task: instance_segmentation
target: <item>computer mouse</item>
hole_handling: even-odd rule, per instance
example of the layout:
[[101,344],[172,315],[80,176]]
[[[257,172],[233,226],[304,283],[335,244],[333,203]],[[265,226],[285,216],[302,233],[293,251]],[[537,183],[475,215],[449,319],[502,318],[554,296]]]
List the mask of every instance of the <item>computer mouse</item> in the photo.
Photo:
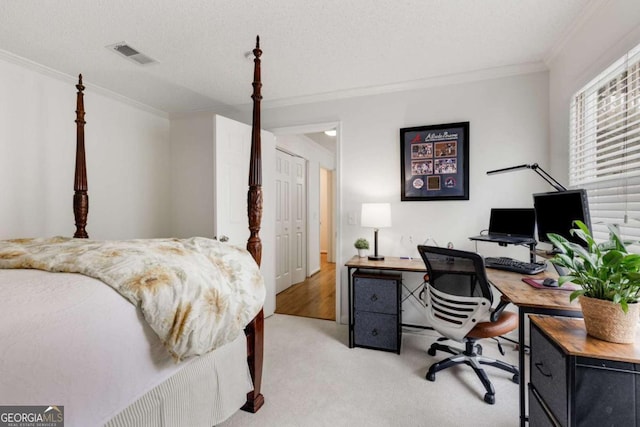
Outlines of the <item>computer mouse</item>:
[[558,287],[559,285],[558,281],[552,278],[545,278],[542,283],[544,287]]

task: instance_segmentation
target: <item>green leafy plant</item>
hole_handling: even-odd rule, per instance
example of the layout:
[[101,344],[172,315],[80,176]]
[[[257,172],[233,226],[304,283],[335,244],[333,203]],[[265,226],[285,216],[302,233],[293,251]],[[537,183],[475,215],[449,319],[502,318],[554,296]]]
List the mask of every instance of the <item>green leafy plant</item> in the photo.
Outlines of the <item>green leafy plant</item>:
[[622,240],[616,227],[609,224],[609,241],[600,244],[596,243],[587,226],[583,222],[575,220],[572,224],[577,227],[571,230],[571,234],[576,236],[587,244],[586,248],[554,233],[549,233],[548,237],[560,253],[550,260],[553,263],[568,270],[568,274],[559,278],[559,285],[569,282],[579,285],[581,289],[572,292],[569,299],[572,300],[581,295],[597,299],[610,301],[620,304],[624,312],[628,312],[628,304],[637,303],[640,297],[640,255],[628,252],[626,245],[633,243]]
[[354,245],[356,249],[369,249],[369,242],[364,238],[359,238],[355,241]]

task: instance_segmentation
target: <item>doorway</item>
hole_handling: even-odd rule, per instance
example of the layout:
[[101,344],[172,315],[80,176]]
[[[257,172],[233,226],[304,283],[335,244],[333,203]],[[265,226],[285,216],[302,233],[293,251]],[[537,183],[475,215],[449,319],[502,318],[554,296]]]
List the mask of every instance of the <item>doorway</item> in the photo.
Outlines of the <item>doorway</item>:
[[[341,320],[336,316],[339,297],[335,291],[339,288],[335,261],[338,257],[336,249],[337,231],[336,222],[337,190],[337,132],[330,136],[325,134],[324,130],[337,129],[337,123],[331,124],[275,129],[277,149],[306,161],[306,188],[307,202],[304,211],[306,218],[306,269],[303,281],[288,286],[284,285],[290,280],[284,277],[292,275],[282,263],[292,257],[281,250],[276,252],[278,276],[278,281],[283,283],[278,289],[276,300],[276,313],[335,320]],[[285,242],[293,237],[287,231],[287,220],[283,215],[284,223],[276,222],[277,241],[282,241],[282,248],[293,247]],[[287,191],[292,192],[293,188],[286,189],[284,177],[275,182],[285,198]],[[283,165],[287,161],[286,155],[281,161]],[[278,176],[280,171],[281,166],[276,166]]]
[[276,295],[276,313],[298,316],[329,320],[336,320],[335,299],[335,263],[330,263],[326,261],[326,254],[321,254],[321,266],[320,271],[307,278],[303,282],[293,285],[286,290]]

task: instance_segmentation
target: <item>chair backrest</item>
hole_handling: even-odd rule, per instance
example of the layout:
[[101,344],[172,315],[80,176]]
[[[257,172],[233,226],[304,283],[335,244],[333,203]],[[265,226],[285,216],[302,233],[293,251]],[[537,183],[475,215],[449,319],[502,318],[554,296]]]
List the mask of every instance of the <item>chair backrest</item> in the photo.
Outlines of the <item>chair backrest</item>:
[[444,336],[461,342],[468,332],[478,323],[490,320],[491,309],[493,298],[486,274],[483,258],[477,253],[423,245],[419,245],[418,250],[426,266],[428,278],[426,286],[426,306],[427,316],[433,328]]

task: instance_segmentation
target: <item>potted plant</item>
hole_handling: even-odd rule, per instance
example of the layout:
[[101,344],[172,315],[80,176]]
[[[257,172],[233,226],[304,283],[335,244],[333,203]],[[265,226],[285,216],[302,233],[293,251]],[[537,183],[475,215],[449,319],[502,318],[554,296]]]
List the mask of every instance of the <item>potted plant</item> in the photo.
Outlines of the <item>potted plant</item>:
[[570,301],[579,298],[588,335],[611,342],[628,343],[635,341],[635,330],[640,314],[640,255],[628,252],[626,245],[630,243],[622,240],[616,227],[609,225],[609,241],[600,244],[596,243],[586,225],[580,221],[574,221],[575,228],[571,230],[571,234],[576,236],[586,243],[586,247],[572,242],[557,234],[549,233],[548,237],[560,252],[550,261],[568,271],[559,278],[559,285],[569,282],[579,285],[581,289],[571,292]]
[[369,248],[369,242],[364,238],[359,238],[355,241],[354,245],[357,250],[358,250],[358,254],[361,258],[366,256],[366,252]]

